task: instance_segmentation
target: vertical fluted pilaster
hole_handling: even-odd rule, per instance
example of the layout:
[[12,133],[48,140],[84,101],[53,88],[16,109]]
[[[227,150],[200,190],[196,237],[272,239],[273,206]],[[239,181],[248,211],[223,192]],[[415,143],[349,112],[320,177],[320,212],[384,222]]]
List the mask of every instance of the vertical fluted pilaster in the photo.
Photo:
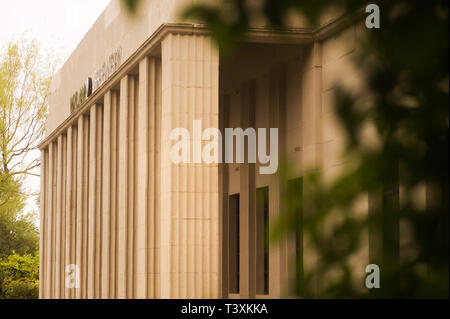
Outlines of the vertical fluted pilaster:
[[127,298],[134,298],[135,292],[135,268],[136,264],[135,239],[136,232],[135,231],[135,212],[136,200],[135,196],[136,170],[135,142],[136,138],[136,103],[137,93],[136,91],[137,85],[135,76],[129,76],[128,91],[128,142],[127,157],[128,155],[127,165],[128,175],[126,180],[128,193],[127,200],[127,208],[126,212],[127,218],[127,266]]
[[[243,298],[254,298],[256,289],[256,258],[255,254],[256,246],[255,224],[256,220],[255,215],[256,202],[255,197],[255,163],[248,163],[248,148],[244,152],[244,163],[240,164],[240,226],[240,250],[241,254],[240,263],[240,268],[241,272],[240,279],[240,296]],[[242,85],[241,92],[240,108],[241,112],[240,116],[242,129],[254,128],[255,124],[255,86],[254,82],[247,82]]]
[[54,228],[55,226],[55,251],[54,249],[55,257],[55,289],[54,298],[59,299],[60,297],[60,274],[61,266],[60,262],[61,258],[61,224],[62,202],[62,193],[61,189],[62,179],[62,135],[59,135],[57,142],[57,151],[56,174],[56,206]]
[[[285,120],[286,99],[285,80],[285,71],[284,66],[277,65],[270,70],[269,91],[269,101],[270,127],[274,128],[278,128],[278,158],[282,158],[285,153],[285,129],[286,125]],[[288,273],[286,256],[287,252],[287,243],[285,239],[281,239],[278,244],[270,247],[269,264],[269,295],[276,298],[280,298],[281,294],[281,283],[285,281]],[[281,195],[283,192],[279,173],[277,172],[269,177],[269,219],[270,223],[280,218],[280,214],[284,211]]]
[[39,272],[40,272],[39,298],[48,298],[48,292],[46,289],[47,285],[46,284],[48,280],[47,273],[47,266],[48,268],[47,259],[48,252],[47,249],[47,243],[48,225],[47,221],[48,215],[48,204],[47,200],[48,194],[48,174],[49,170],[48,165],[48,149],[43,149],[45,150],[41,150],[41,181],[40,188],[41,192],[40,215],[40,264]]
[[[64,263],[62,269],[64,275],[66,266],[72,263],[71,259],[72,251],[72,240],[73,236],[72,231],[72,215],[73,213],[72,208],[73,176],[73,134],[73,130],[71,125],[67,131],[66,171],[67,173],[66,181],[65,204],[65,233],[65,254]],[[65,291],[65,299],[72,298],[71,289],[65,286],[65,282],[63,282],[64,287]]]
[[160,99],[160,91],[157,83],[159,62],[154,58],[145,58],[140,62],[139,77],[139,98],[138,105],[136,153],[137,157],[136,174],[137,178],[136,227],[136,249],[137,257],[136,262],[137,298],[155,298],[156,276],[156,271],[155,262],[158,258],[158,250],[155,244],[157,212],[156,204],[157,200],[156,189],[156,185],[158,178],[156,171],[159,153],[157,155],[159,133]]
[[129,77],[125,76],[120,83],[120,95],[119,118],[118,154],[118,221],[118,266],[117,270],[118,274],[118,285],[117,289],[118,293],[118,298],[127,298],[127,273],[128,275],[127,263],[128,235],[127,237],[128,221],[127,213],[128,209],[128,194],[127,187],[129,175],[128,166],[128,156],[129,132],[128,127],[129,107]]
[[102,178],[103,136],[103,104],[96,105],[96,144],[95,167],[96,171],[95,186],[95,225],[96,223],[95,232],[95,273],[94,277],[95,283],[95,288],[94,295],[97,299],[101,297],[101,270],[102,238],[102,198]]
[[92,299],[95,295],[95,263],[96,235],[95,237],[96,223],[95,212],[96,206],[96,176],[97,172],[96,165],[96,158],[97,140],[96,136],[97,112],[97,105],[92,105],[90,111],[90,124],[89,147],[89,189],[88,224],[88,256],[87,263],[88,261],[87,274],[87,298]]
[[56,219],[55,224],[56,230],[55,237],[55,293],[54,298],[64,298],[64,266],[63,268],[65,257],[65,188],[66,178],[65,174],[66,170],[66,136],[61,134],[58,138],[57,146],[56,187]]
[[[76,258],[77,250],[77,211],[78,207],[77,196],[77,188],[79,187],[77,183],[77,177],[78,161],[77,163],[78,156],[77,152],[78,148],[78,131],[77,126],[72,126],[72,139],[73,143],[72,148],[72,181],[71,204],[71,252],[70,256],[71,260],[70,264],[76,264],[77,262]],[[76,289],[71,289],[71,298],[76,298]]]
[[[40,166],[41,164],[40,181],[40,190],[41,188],[40,197],[40,237],[39,242],[40,252],[39,273],[39,277],[42,283],[44,278],[43,273],[44,264],[43,260],[45,260],[44,253],[45,249],[43,249],[44,245],[44,241],[45,223],[44,224],[45,216],[45,196],[46,192],[44,191],[45,187],[45,177],[46,171],[45,164],[45,150],[41,150],[41,159]],[[39,298],[44,298],[43,287],[44,287],[41,283],[39,286]]]
[[183,164],[172,164],[170,157],[170,148],[173,143],[169,138],[171,130],[177,127],[187,128],[191,132],[190,145],[201,145],[200,137],[193,138],[193,120],[201,120],[203,128],[214,127],[218,128],[218,53],[212,45],[211,39],[206,36],[168,35],[162,42],[162,120],[161,177],[161,209],[164,213],[161,217],[161,262],[161,298],[175,298],[218,297],[218,219],[219,215],[218,192],[218,164],[197,163]]
[[303,94],[302,121],[302,136],[305,137],[303,141],[303,164],[307,170],[313,168],[320,169],[322,165],[322,127],[321,123],[322,119],[322,60],[321,45],[319,42],[315,42],[310,53],[311,57],[311,63],[306,68],[303,80],[303,86],[310,89],[310,94]]
[[91,131],[90,130],[90,121],[89,114],[83,117],[84,122],[83,149],[83,181],[82,185],[83,191],[83,201],[82,203],[83,207],[82,212],[83,228],[82,249],[83,253],[83,257],[81,273],[81,282],[82,295],[84,299],[88,298],[88,278],[89,252],[89,232],[88,234],[89,226],[89,203],[90,199],[89,194],[89,174],[90,170],[89,163],[89,152],[90,150],[89,143]]
[[47,188],[47,204],[46,221],[47,225],[46,236],[46,271],[45,292],[46,298],[52,298],[52,234],[52,226],[53,196],[53,176],[54,154],[54,146],[51,142],[48,147],[48,161],[47,172],[48,179],[46,184]]
[[111,153],[112,151],[111,160],[111,237],[110,254],[111,252],[110,260],[111,268],[110,275],[111,285],[110,290],[112,298],[117,298],[118,294],[118,262],[119,256],[118,251],[119,247],[118,242],[118,172],[119,147],[118,145],[119,127],[119,93],[116,91],[112,91],[111,110]]
[[[219,199],[220,217],[219,224],[222,228],[219,228],[219,239],[220,237],[219,246],[220,244],[219,251],[222,252],[219,257],[220,262],[219,265],[219,298],[226,297],[228,296],[229,288],[229,249],[230,245],[229,230],[229,193],[229,167],[227,163],[224,162],[219,165]],[[221,132],[225,132],[225,128],[230,126],[229,125],[230,97],[228,95],[221,97],[219,108],[220,128]]]
[[52,200],[51,223],[51,257],[52,271],[51,275],[52,279],[51,294],[51,298],[55,298],[56,294],[56,277],[56,269],[57,253],[56,249],[57,245],[56,241],[57,237],[57,221],[56,223],[57,215],[57,204],[58,199],[57,194],[57,186],[58,176],[57,172],[58,158],[58,145],[56,141],[53,146],[52,171],[52,180],[51,184],[52,192]]
[[101,229],[101,198],[101,170],[102,148],[102,105],[92,105],[90,112],[89,157],[89,194],[88,237],[88,288],[88,298],[99,298],[100,294],[100,275]]
[[[84,145],[86,130],[84,116],[80,116],[78,120],[77,133],[78,133],[77,142],[77,192],[76,196],[77,200],[76,221],[76,264],[80,272],[80,285],[84,285],[82,279],[84,275],[82,262],[86,259],[83,258],[83,233],[86,232],[83,221],[83,212],[84,204],[83,199],[85,196],[84,194],[87,189],[84,180],[84,158],[85,149]],[[76,289],[76,298],[79,299],[83,297],[83,292],[84,287],[80,286],[81,287]]]
[[149,200],[147,193],[149,178],[149,163],[151,160],[149,156],[149,114],[152,107],[149,103],[149,92],[150,88],[149,77],[150,60],[147,56],[139,64],[139,86],[138,115],[137,126],[138,131],[137,138],[137,174],[139,177],[137,181],[137,226],[136,230],[137,236],[137,257],[136,261],[137,277],[137,298],[147,298],[149,289],[148,283],[149,267],[147,261],[149,253],[148,240],[149,227],[151,227],[149,221]]
[[[309,169],[315,169],[320,172],[322,165],[322,123],[322,56],[321,43],[315,42],[311,52],[311,56],[312,65],[308,66],[308,70],[304,73],[303,86],[310,88],[311,94],[303,94],[302,113],[302,135],[303,139],[302,144],[302,165],[305,171]],[[311,244],[306,237],[303,242],[304,256],[304,271],[313,273],[317,266],[317,255]],[[308,183],[303,184],[303,197],[308,198],[309,187]],[[308,287],[317,291],[319,278],[315,278],[313,287]],[[305,211],[304,214],[314,214],[314,211]]]
[[112,94],[109,90],[104,97],[103,122],[103,151],[102,174],[103,178],[102,189],[102,230],[101,234],[102,238],[101,286],[101,298],[111,298],[110,289],[111,285],[110,281],[111,263],[111,252],[110,248],[111,242],[111,196],[112,182],[111,159],[112,161],[111,146],[112,129],[111,120]]

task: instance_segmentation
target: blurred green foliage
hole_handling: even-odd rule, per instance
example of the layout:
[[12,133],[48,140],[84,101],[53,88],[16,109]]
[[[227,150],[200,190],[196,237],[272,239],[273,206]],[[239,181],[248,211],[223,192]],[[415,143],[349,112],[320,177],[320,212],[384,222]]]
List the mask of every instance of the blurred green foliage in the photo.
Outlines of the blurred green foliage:
[[13,250],[20,254],[33,254],[38,250],[39,240],[39,232],[35,224],[35,217],[32,212],[26,214],[22,212],[25,202],[25,197],[21,190],[21,183],[13,176],[0,170],[0,257],[7,257]]
[[[303,266],[303,255],[297,273],[297,296],[308,297],[448,297],[449,277],[449,228],[448,187],[449,143],[448,0],[393,0],[389,1],[377,1],[381,10],[381,29],[369,29],[360,40],[362,49],[357,55],[354,62],[356,69],[364,71],[365,89],[357,94],[338,86],[335,97],[336,113],[347,135],[346,157],[351,159],[351,165],[331,184],[324,184],[320,169],[304,173],[302,180],[302,196],[298,196],[298,188],[289,187],[289,164],[279,169],[284,184],[284,210],[279,221],[273,226],[273,238],[277,240],[293,233],[302,234],[302,246],[315,252],[317,261],[312,270]],[[194,4],[184,12],[183,17],[207,24],[222,54],[231,54],[255,20],[262,21],[274,28],[282,30],[288,27],[287,18],[293,11],[305,17],[311,26],[316,26],[321,13],[330,6],[342,9],[345,14],[372,3],[359,0],[319,1],[273,0],[249,1],[241,0],[225,0],[217,4]],[[381,266],[381,289],[364,289],[364,281],[355,274],[364,270],[354,268],[352,258],[359,252],[366,237],[369,237],[370,262]],[[370,207],[368,216],[356,213],[355,202],[369,196]],[[363,132],[371,124],[379,142],[371,147],[367,147]],[[418,205],[418,190],[423,189],[426,184],[426,205]],[[399,248],[404,229],[409,229],[408,247]]]
[[133,14],[136,12],[139,1],[140,0],[122,0],[129,12]]
[[7,299],[35,299],[39,297],[39,254],[33,255],[28,254],[22,255],[16,254],[13,250],[12,254],[5,258],[0,259],[0,298]]
[[[278,239],[292,233],[302,233],[302,243],[308,242],[317,259],[314,269],[307,269],[299,262],[298,276],[302,285],[296,292],[301,297],[448,297],[448,132],[449,128],[448,97],[448,1],[403,1],[380,1],[381,17],[381,28],[368,30],[360,42],[363,49],[354,60],[355,66],[365,74],[366,90],[355,93],[338,86],[335,98],[336,112],[347,135],[346,157],[353,163],[330,185],[324,183],[319,169],[303,175],[303,196],[297,196],[298,190],[288,186],[288,164],[282,171],[285,208],[281,218],[273,228],[273,238]],[[198,19],[212,27],[212,34],[222,51],[232,50],[237,41],[251,25],[251,16],[263,16],[270,26],[282,29],[286,27],[284,21],[289,12],[296,11],[306,17],[311,25],[317,25],[319,14],[329,6],[330,1],[260,1],[259,12],[253,13],[248,1],[230,0],[223,6],[196,5],[185,11],[185,17]],[[361,250],[366,237],[369,236],[370,262],[381,266],[381,289],[364,289],[364,282],[355,274],[364,270],[356,270],[351,258]],[[412,256],[400,257],[400,224],[408,226],[412,235],[409,241]],[[355,212],[355,202],[368,194],[374,204],[370,206],[370,214],[363,218]],[[339,7],[347,13],[366,6],[367,1],[332,1],[334,8]],[[363,131],[368,124],[372,124],[379,139],[379,147],[366,147]],[[427,206],[416,205],[417,191],[425,183],[427,187]],[[224,9],[234,13],[234,19],[229,19]],[[402,200],[400,205],[400,188]]]
[[39,277],[39,259],[38,255],[39,241],[39,233],[37,227],[35,226],[32,214],[23,214],[22,211],[24,204],[25,197],[20,190],[20,182],[9,174],[0,171],[0,299],[23,299],[38,298],[39,285],[38,281]]

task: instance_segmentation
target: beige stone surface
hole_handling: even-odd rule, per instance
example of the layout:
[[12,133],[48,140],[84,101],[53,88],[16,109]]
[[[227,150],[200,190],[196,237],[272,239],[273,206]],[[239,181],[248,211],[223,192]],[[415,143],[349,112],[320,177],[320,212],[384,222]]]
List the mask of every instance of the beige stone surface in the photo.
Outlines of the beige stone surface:
[[[164,178],[158,186],[161,194],[161,218],[160,223],[161,242],[161,259],[160,263],[161,277],[161,298],[171,297],[180,298],[218,297],[218,212],[212,205],[216,202],[212,198],[218,198],[217,187],[211,186],[218,183],[218,164],[172,164],[169,157],[170,149],[169,133],[175,127],[192,127],[192,121],[196,119],[201,120],[206,127],[218,126],[218,54],[213,47],[210,37],[169,35],[162,43],[162,96],[161,129],[161,174]],[[185,188],[178,183],[185,179],[187,183]],[[203,77],[202,71],[207,69],[211,70]],[[183,70],[189,70],[183,75]],[[217,121],[211,121],[215,116]]]

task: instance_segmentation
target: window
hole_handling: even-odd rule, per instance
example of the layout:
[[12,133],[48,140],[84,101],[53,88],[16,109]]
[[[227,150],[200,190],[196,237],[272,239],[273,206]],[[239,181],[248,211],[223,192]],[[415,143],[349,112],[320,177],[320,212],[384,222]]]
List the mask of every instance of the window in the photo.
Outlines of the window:
[[257,288],[256,294],[269,294],[269,220],[269,190],[267,186],[256,190],[256,260],[257,276],[256,280]]
[[240,194],[236,194],[229,197],[229,221],[228,219],[229,227],[229,289],[229,293],[239,294],[240,268],[240,234],[239,236],[240,228],[240,224],[239,220],[240,216],[240,211],[239,207],[240,203]]

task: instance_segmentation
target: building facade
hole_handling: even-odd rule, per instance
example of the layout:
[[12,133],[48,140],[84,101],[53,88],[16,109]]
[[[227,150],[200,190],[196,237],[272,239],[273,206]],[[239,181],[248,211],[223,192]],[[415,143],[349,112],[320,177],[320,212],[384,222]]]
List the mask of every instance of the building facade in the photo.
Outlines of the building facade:
[[[221,57],[204,26],[178,22],[177,11],[183,1],[144,0],[137,17],[129,17],[118,0],[113,0],[53,79],[46,138],[41,145],[41,243],[40,298],[277,298],[286,296],[293,267],[291,257],[300,251],[305,268],[315,268],[314,252],[308,251],[307,242],[299,247],[294,239],[286,239],[268,248],[264,243],[268,227],[281,213],[279,173],[260,175],[258,163],[209,163],[175,164],[170,158],[172,128],[183,127],[193,131],[193,120],[201,120],[204,128],[278,128],[278,155],[293,163],[292,183],[301,189],[301,179],[306,168],[319,168],[325,179],[332,179],[346,163],[340,156],[344,145],[344,138],[333,112],[332,98],[336,82],[358,91],[362,77],[352,66],[351,59],[359,49],[356,39],[364,32],[361,15],[342,16],[335,12],[321,18],[320,26],[310,28],[301,23],[289,32],[279,33],[264,27],[252,29],[233,58]],[[369,262],[369,235],[360,254],[355,257],[355,270],[363,276],[365,267]],[[360,214],[368,214],[369,200],[368,196],[357,206]]]

